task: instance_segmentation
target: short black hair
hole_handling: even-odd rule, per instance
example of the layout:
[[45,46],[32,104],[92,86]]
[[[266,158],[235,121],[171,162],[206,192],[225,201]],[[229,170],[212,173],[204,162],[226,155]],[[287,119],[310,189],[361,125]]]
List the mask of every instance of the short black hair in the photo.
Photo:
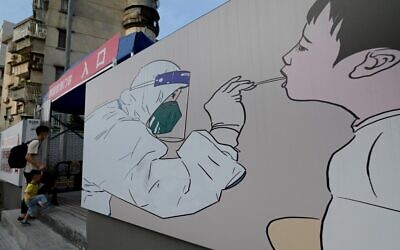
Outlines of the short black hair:
[[37,175],[41,175],[41,171],[39,170],[33,169],[30,173],[32,176]]
[[324,9],[330,4],[330,17],[333,21],[333,26],[331,30],[331,35],[335,31],[339,24],[342,23],[337,38],[340,42],[341,46],[339,54],[334,65],[349,56],[368,49],[381,48],[387,48],[400,50],[400,0],[317,0],[311,8],[307,17],[308,24],[315,22]]
[[48,133],[50,131],[49,127],[42,125],[36,128],[36,134],[39,135],[42,133]]

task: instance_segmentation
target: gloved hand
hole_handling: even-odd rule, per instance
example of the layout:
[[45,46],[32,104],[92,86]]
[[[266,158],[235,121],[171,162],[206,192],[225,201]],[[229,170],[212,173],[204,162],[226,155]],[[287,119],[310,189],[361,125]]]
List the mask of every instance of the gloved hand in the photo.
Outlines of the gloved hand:
[[242,102],[242,91],[248,91],[254,89],[256,86],[254,82],[247,80],[241,80],[241,75],[233,78],[219,88],[205,105],[205,109],[210,117],[212,126],[211,131],[219,129],[231,130],[232,131],[239,135],[242,129],[246,119],[245,114],[245,108]]

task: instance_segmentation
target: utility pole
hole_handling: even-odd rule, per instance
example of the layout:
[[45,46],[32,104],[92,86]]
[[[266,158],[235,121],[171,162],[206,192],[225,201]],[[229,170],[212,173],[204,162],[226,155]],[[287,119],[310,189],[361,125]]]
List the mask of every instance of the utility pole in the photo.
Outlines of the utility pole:
[[72,22],[74,6],[74,0],[68,0],[68,11],[67,20],[66,39],[66,51],[65,49],[66,54],[65,71],[66,71],[69,69],[70,65],[71,49],[72,33]]
[[[72,24],[74,5],[74,0],[68,0],[67,26],[66,31],[66,39],[65,60],[65,65],[64,72],[66,72],[70,67],[71,56],[72,30]],[[67,137],[68,139],[67,133],[65,133],[60,136],[60,149],[59,153],[60,155],[60,159],[62,159],[62,161],[65,161],[67,156]],[[64,124],[68,124],[68,120],[67,122],[69,116],[67,114],[62,114],[61,119],[61,120]],[[65,131],[69,129],[62,125]]]

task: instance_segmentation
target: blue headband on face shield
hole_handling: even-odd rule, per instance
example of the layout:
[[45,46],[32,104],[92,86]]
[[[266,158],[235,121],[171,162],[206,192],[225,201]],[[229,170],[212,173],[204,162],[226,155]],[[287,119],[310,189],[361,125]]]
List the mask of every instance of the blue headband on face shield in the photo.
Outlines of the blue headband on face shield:
[[171,84],[184,84],[189,85],[190,83],[190,78],[191,76],[189,71],[171,71],[173,72],[169,72],[158,75],[155,80],[154,87]]

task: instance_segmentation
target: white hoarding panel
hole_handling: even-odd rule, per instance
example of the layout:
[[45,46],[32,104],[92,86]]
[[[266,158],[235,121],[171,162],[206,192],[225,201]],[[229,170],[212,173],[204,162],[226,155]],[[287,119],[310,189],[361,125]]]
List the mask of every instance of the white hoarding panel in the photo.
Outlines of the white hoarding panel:
[[400,2],[396,0],[373,1],[369,4],[356,0],[318,0],[314,6],[314,0],[233,0],[93,80],[87,84],[82,206],[105,215],[212,249],[320,249],[321,241],[326,249],[398,249],[400,229],[399,167],[400,157],[400,48],[398,27]]
[[0,179],[4,181],[12,184],[16,186],[22,186],[22,180],[23,182],[22,174],[22,170],[18,169],[10,169],[8,162],[8,157],[11,149],[16,146],[22,143],[26,142],[35,138],[36,137],[36,133],[35,129],[40,125],[40,120],[30,119],[21,122],[7,129],[1,133],[1,143],[0,174]]

